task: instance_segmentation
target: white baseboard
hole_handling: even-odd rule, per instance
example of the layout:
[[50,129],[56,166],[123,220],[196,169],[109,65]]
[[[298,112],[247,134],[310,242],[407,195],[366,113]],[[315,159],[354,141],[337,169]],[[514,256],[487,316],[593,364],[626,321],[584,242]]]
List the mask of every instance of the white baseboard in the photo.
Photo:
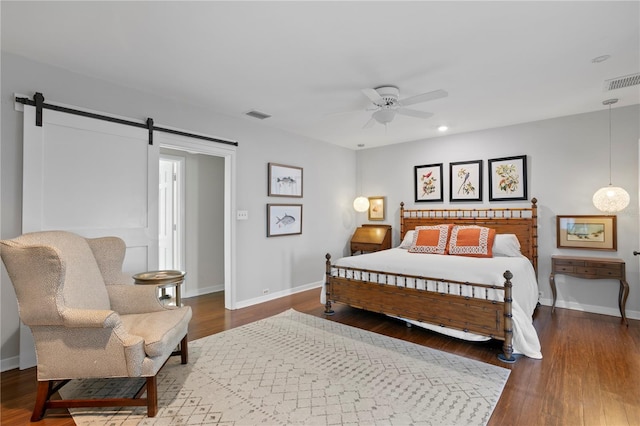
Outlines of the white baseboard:
[[[582,304],[575,302],[568,302],[561,300],[556,300],[556,308],[563,308],[592,313],[620,317],[620,312],[618,308],[613,308],[598,306]],[[628,319],[640,319],[640,311],[626,309],[625,313]],[[547,306],[552,306],[554,300],[550,299],[540,299],[540,304]]]
[[16,356],[5,359],[0,360],[0,371],[3,372],[14,369],[19,368],[19,356]]
[[[323,284],[323,281],[318,281],[316,282],[299,286],[294,288],[272,293],[255,298],[236,303],[236,309],[244,308],[250,306],[261,303],[269,301],[301,292],[316,288],[321,288]],[[318,304],[320,304],[320,293],[318,293]]]
[[218,284],[216,285],[212,285],[198,288],[193,290],[187,291],[181,295],[182,298],[188,298],[217,292],[224,291],[224,284]]

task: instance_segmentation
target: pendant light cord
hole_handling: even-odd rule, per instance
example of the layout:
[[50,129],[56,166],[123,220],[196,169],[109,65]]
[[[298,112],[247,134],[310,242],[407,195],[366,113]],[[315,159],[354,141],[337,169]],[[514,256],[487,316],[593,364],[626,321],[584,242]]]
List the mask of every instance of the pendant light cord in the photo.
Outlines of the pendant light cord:
[[612,134],[611,111],[611,107],[612,103],[609,103],[609,156],[609,186],[613,185],[612,184]]

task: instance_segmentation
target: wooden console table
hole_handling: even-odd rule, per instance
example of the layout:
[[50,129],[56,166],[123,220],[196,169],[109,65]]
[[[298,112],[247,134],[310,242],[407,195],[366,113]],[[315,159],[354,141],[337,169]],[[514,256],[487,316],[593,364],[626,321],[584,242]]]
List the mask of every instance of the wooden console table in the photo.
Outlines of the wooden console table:
[[625,263],[622,259],[614,258],[579,257],[554,255],[552,258],[552,265],[550,277],[550,282],[553,298],[552,314],[554,311],[557,297],[555,279],[555,274],[561,274],[579,278],[590,279],[617,279],[620,283],[618,301],[620,311],[622,319],[628,327],[628,323],[625,312],[625,306],[629,291],[629,286],[626,280]]
[[362,253],[365,252],[379,251],[391,248],[391,225],[381,225],[365,224],[358,228],[357,228],[350,242],[351,255],[358,251]]

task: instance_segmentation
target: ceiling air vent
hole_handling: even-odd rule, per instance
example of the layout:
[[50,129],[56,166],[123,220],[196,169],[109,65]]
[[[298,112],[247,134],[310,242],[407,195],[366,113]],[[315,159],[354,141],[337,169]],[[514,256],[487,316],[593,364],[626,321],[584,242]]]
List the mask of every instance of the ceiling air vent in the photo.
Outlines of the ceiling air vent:
[[271,117],[271,115],[255,110],[252,110],[246,113],[246,115],[250,117],[256,118],[262,120],[266,119]]
[[640,85],[640,73],[629,75],[607,80],[605,80],[604,87],[604,91],[609,91],[632,86]]

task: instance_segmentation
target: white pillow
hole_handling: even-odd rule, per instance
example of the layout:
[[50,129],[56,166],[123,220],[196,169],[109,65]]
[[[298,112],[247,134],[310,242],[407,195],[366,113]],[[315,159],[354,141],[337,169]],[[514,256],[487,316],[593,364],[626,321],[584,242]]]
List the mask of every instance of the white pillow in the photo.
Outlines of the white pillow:
[[399,248],[406,249],[410,248],[412,245],[415,232],[414,230],[411,230],[407,231],[404,238],[399,247]]
[[515,234],[497,234],[496,233],[492,250],[494,257],[518,257],[522,256],[520,249],[521,246],[517,237]]

